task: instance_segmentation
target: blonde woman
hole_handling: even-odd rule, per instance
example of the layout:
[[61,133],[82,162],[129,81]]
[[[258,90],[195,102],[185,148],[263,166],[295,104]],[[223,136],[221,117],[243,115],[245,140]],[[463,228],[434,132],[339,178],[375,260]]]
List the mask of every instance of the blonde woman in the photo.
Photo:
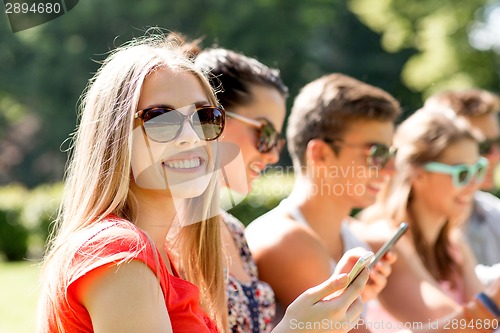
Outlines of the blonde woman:
[[[207,143],[222,134],[224,115],[202,74],[193,69],[191,63],[175,47],[164,44],[160,38],[153,38],[118,49],[110,55],[91,82],[83,99],[81,120],[75,138],[73,156],[67,172],[65,193],[57,223],[58,232],[52,241],[50,250],[45,260],[40,313],[40,332],[159,331],[177,330],[182,327],[184,331],[212,331],[224,321],[223,279],[219,247],[213,244],[219,236],[218,223],[213,222],[216,206],[215,178],[209,173],[214,167],[216,154]],[[206,210],[204,219],[183,229],[184,247],[180,251],[180,258],[187,259],[184,266],[188,279],[201,289],[202,293],[192,284],[179,278],[165,247],[165,237],[176,216],[175,198],[195,198]],[[188,188],[179,185],[191,179],[199,180]],[[190,313],[185,313],[185,305],[190,305]],[[198,266],[200,260],[206,266]]]
[[[434,324],[429,330],[435,332],[445,332],[451,330],[455,332],[489,332],[498,326],[498,305],[500,301],[500,281],[483,293],[483,287],[474,273],[475,259],[465,242],[451,242],[449,221],[452,216],[466,210],[487,171],[488,161],[479,155],[478,144],[467,123],[456,117],[449,109],[427,108],[418,111],[399,126],[393,141],[397,149],[396,164],[397,173],[386,196],[380,196],[377,203],[362,213],[362,219],[369,221],[384,221],[364,230],[368,233],[374,229],[387,230],[406,220],[410,229],[396,246],[398,257],[386,286],[379,296],[379,300],[395,319],[406,324],[423,323],[423,327]],[[405,300],[402,306],[402,294]]]
[[[175,38],[153,37],[136,40],[110,54],[90,83],[83,98],[81,119],[74,140],[73,151],[67,172],[64,197],[57,221],[57,230],[44,261],[38,321],[38,332],[214,332],[227,330],[226,308],[218,212],[218,138],[224,129],[225,115],[203,74],[194,68]],[[316,322],[323,320],[350,324],[358,318],[361,306],[357,298],[369,275],[365,272],[340,296],[324,302],[324,298],[347,284],[347,274],[333,275],[329,280],[299,297],[276,332],[289,331],[291,323]],[[183,271],[182,278],[177,271],[166,238],[170,228],[181,226],[174,248]],[[344,273],[356,258],[352,255],[344,258]],[[334,332],[345,332],[344,324]],[[322,326],[311,331],[326,331]]]

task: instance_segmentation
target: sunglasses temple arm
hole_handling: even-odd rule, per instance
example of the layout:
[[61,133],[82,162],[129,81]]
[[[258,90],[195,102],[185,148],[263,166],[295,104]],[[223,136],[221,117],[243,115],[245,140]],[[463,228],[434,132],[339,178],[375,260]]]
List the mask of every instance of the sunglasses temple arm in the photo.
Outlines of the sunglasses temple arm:
[[262,126],[261,122],[258,121],[253,119],[248,118],[232,112],[227,111],[225,112],[229,117],[257,127],[261,127]]

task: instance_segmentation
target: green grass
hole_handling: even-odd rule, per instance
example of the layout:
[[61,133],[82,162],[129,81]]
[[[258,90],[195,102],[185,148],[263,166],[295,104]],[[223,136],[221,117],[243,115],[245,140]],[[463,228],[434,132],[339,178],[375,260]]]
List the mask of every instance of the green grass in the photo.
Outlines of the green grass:
[[39,275],[39,269],[36,263],[24,262],[8,263],[4,262],[0,262],[0,333],[25,333],[34,332],[35,328],[36,309],[39,291],[39,285],[38,281]]

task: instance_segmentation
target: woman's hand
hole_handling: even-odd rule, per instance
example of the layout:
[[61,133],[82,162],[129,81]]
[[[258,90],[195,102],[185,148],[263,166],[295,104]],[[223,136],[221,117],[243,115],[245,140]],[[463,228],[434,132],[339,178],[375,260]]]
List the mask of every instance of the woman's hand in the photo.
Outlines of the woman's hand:
[[[369,269],[364,269],[354,281],[353,283],[346,288],[348,284],[348,274],[346,274],[354,265],[360,256],[357,252],[348,251],[343,257],[338,265],[340,273],[334,273],[328,280],[317,286],[307,290],[294,300],[287,309],[283,320],[277,325],[273,331],[274,333],[283,332],[327,332],[342,333],[351,330],[357,323],[363,309],[363,303],[360,296],[369,276]],[[343,291],[338,295],[334,297],[331,296],[339,291]]]
[[362,298],[364,302],[366,302],[375,299],[382,290],[383,290],[387,283],[387,280],[392,271],[392,264],[397,260],[397,255],[390,251],[384,255],[378,263],[371,269],[370,273],[370,277],[362,293]]

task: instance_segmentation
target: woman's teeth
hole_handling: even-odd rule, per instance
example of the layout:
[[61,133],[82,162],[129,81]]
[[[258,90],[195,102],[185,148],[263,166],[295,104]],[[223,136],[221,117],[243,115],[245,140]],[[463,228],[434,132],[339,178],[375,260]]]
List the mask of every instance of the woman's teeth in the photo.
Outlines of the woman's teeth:
[[180,169],[184,169],[195,168],[200,166],[201,162],[200,158],[194,158],[192,159],[178,160],[174,161],[170,161],[166,162],[166,164],[169,168]]

